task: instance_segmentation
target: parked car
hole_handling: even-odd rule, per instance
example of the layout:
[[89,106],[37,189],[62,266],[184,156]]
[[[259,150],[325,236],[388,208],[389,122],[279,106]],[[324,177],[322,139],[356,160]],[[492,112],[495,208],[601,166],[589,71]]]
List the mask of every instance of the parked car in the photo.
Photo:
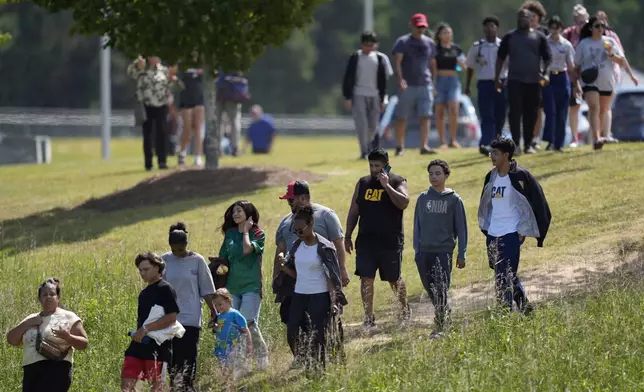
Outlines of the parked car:
[[[457,135],[457,139],[458,143],[465,147],[473,147],[478,146],[478,142],[481,136],[480,123],[471,100],[468,96],[461,94],[460,99]],[[392,125],[395,123],[395,108],[398,102],[398,96],[391,96],[387,104],[379,127],[380,146],[384,148],[396,148],[395,130]],[[420,148],[419,127],[419,118],[415,116],[408,118],[405,142],[405,148]],[[430,146],[435,147],[440,146],[440,140],[435,127],[435,118],[432,118],[429,142]],[[446,123],[445,132],[449,141],[449,129]]]

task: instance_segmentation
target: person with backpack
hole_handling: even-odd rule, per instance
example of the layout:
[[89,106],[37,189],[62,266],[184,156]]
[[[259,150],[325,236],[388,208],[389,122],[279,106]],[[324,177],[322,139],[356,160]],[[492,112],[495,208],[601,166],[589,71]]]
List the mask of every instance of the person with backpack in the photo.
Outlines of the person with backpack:
[[239,144],[241,141],[241,114],[242,104],[250,102],[250,96],[248,88],[248,80],[244,77],[242,72],[236,72],[228,73],[220,72],[216,82],[216,101],[215,114],[217,126],[221,127],[223,115],[225,113],[231,128],[229,137],[230,141],[231,155],[236,156],[239,154]]
[[387,78],[393,74],[392,68],[387,55],[376,50],[378,41],[375,33],[368,31],[361,34],[361,48],[349,57],[343,80],[343,93],[345,100],[345,108],[352,111],[360,148],[360,159],[366,159],[372,141],[377,133],[381,114],[384,110],[384,101],[387,90]]

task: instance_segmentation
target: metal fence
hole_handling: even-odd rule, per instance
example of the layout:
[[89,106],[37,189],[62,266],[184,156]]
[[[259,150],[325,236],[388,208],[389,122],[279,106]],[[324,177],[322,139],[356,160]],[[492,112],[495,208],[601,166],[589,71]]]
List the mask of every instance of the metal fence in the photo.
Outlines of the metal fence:
[[[99,110],[83,109],[48,108],[26,108],[0,107],[0,132],[33,136],[39,135],[57,137],[100,137],[101,118]],[[291,134],[309,135],[314,134],[350,134],[353,130],[353,119],[349,116],[282,115],[271,115],[274,119],[276,127],[280,132]],[[133,110],[112,110],[111,122],[112,126],[112,136],[117,137],[139,136],[141,132],[140,127],[135,126]],[[242,126],[245,130],[251,122],[250,117],[242,115]]]

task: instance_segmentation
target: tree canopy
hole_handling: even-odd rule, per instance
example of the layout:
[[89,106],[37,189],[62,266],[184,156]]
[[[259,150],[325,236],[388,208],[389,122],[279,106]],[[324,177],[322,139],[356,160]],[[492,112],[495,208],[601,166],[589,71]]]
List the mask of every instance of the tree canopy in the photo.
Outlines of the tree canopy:
[[183,61],[188,64],[193,63],[193,53],[199,53],[198,64],[213,69],[222,69],[226,71],[247,71],[255,59],[262,54],[266,46],[280,46],[290,37],[294,29],[301,28],[311,21],[316,6],[329,0],[174,0],[108,0],[104,2],[93,0],[33,0],[32,2],[53,12],[69,10],[73,13],[74,23],[72,33],[94,36],[108,35],[109,45],[132,57],[143,55],[156,55],[169,62]]

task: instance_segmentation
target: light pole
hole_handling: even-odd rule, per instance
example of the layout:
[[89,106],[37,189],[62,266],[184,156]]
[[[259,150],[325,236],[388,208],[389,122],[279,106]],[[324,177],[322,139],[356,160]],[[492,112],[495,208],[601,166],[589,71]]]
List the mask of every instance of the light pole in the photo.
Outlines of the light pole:
[[107,161],[110,157],[111,122],[111,77],[110,73],[111,59],[111,49],[107,45],[109,39],[106,35],[101,38],[100,67],[100,96],[101,118],[101,145],[102,159]]
[[367,31],[373,31],[374,26],[374,9],[373,0],[364,0],[364,30]]

